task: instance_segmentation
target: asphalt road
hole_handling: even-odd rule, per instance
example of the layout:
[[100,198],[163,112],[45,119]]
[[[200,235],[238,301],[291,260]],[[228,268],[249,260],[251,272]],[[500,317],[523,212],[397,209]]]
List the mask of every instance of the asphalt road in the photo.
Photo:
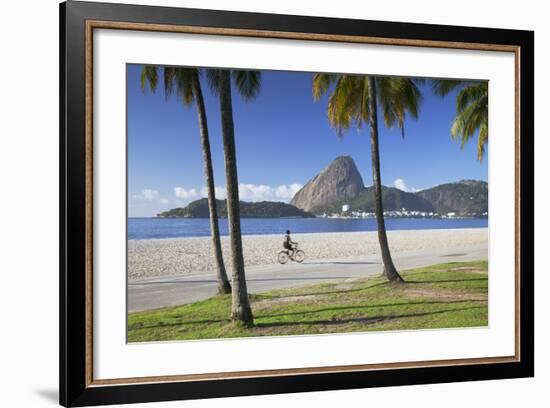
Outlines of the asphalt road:
[[[251,293],[267,291],[273,289],[292,287],[323,282],[376,275],[382,273],[382,265],[379,255],[357,257],[313,260],[306,259],[302,264],[291,262],[284,265],[276,264],[257,266],[250,266],[246,268],[246,277],[248,289]],[[183,304],[205,299],[213,296],[216,292],[216,280],[214,272],[202,272],[176,276],[142,279],[130,281],[128,285],[128,312],[133,312]],[[396,253],[393,257],[397,269],[407,269],[440,263],[487,259],[488,252],[486,245],[477,247],[461,248],[457,250],[420,251]]]

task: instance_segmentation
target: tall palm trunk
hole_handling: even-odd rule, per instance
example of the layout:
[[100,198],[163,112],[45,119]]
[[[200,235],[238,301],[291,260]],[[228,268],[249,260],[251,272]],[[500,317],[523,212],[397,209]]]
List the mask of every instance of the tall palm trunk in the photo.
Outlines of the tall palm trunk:
[[219,90],[222,130],[224,149],[227,195],[227,208],[230,237],[230,244],[232,255],[232,307],[231,316],[233,320],[239,321],[248,326],[253,325],[253,317],[247,292],[241,234],[238,183],[234,134],[234,128],[231,95],[230,73],[226,70],[221,70],[219,76]]
[[198,117],[203,157],[205,178],[206,182],[210,220],[211,235],[217,270],[217,278],[218,294],[227,294],[231,293],[231,286],[228,279],[224,263],[219,230],[215,191],[215,187],[212,162],[207,120],[203,96],[198,76],[198,73],[192,81],[193,91]]
[[383,210],[380,170],[379,141],[378,133],[377,110],[377,101],[376,82],[374,78],[370,76],[368,77],[369,107],[369,119],[371,139],[371,150],[372,168],[376,215],[378,236],[384,267],[384,273],[389,281],[405,282],[397,271],[394,265],[389,248],[386,231]]

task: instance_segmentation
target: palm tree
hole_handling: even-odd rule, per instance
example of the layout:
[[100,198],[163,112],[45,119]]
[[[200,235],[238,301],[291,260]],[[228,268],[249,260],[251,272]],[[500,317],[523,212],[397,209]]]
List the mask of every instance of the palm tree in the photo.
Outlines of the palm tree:
[[335,128],[340,138],[354,124],[359,128],[364,123],[368,123],[370,129],[372,169],[378,237],[384,268],[384,273],[388,280],[394,282],[404,282],[394,265],[389,248],[383,213],[378,126],[378,105],[380,106],[386,126],[390,128],[397,124],[404,138],[404,121],[407,113],[414,118],[418,117],[419,108],[422,98],[421,93],[417,85],[422,81],[408,78],[323,74],[316,74],[313,78],[313,99],[317,101],[331,89],[327,109],[327,114],[330,125]]
[[[218,294],[231,294],[231,286],[228,279],[224,263],[221,245],[216,202],[214,177],[206,112],[200,81],[200,70],[191,68],[164,67],[164,84],[165,94],[168,99],[175,91],[186,106],[195,104],[197,112],[204,164],[204,170],[208,202],[212,243],[217,269],[217,278]],[[158,71],[156,66],[143,66],[141,76],[141,87],[144,92],[148,84],[152,93],[156,90],[158,82]]]
[[461,141],[461,149],[477,133],[477,158],[481,162],[485,154],[485,148],[488,141],[488,81],[441,80],[433,80],[433,88],[435,93],[443,97],[456,88],[461,88],[456,97],[456,115],[453,121],[451,129],[451,138]]
[[245,273],[241,234],[237,166],[234,131],[231,89],[231,76],[233,79],[238,93],[247,101],[256,97],[259,91],[261,83],[261,74],[257,71],[232,71],[218,69],[220,70],[207,70],[207,77],[211,89],[219,98],[220,106],[226,177],[227,199],[227,213],[230,235],[230,245],[232,253],[232,303],[231,318],[235,321],[240,322],[246,326],[251,326],[253,322],[253,317],[248,296]]

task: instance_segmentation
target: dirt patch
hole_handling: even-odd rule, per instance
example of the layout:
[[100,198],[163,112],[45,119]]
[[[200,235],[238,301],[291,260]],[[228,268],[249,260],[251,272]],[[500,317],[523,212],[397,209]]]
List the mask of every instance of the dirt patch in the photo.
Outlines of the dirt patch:
[[[384,317],[379,318],[359,317],[357,318],[353,318],[335,319],[323,321],[306,321],[303,323],[304,327],[315,327],[315,331],[309,334],[337,333],[341,333],[363,331],[367,327],[374,325],[377,325],[386,320]],[[264,336],[298,334],[306,334],[304,333],[296,333],[294,324],[289,323],[288,326],[284,323],[276,323],[274,324],[266,324],[254,328],[255,335]]]
[[461,292],[447,290],[428,288],[407,288],[403,291],[403,295],[405,298],[412,299],[419,298],[432,299],[444,301],[462,301],[466,300],[477,301],[482,301],[487,300],[486,294],[461,293]]
[[295,296],[288,296],[276,297],[259,301],[252,304],[253,310],[264,310],[269,309],[273,307],[290,303],[311,304],[319,303],[318,302],[321,295],[304,295],[302,296],[299,295]]
[[338,284],[333,287],[334,291],[340,291],[344,292],[352,289],[356,289],[357,283],[365,279],[357,278],[353,278],[351,279],[347,279]]
[[459,267],[455,268],[450,269],[453,271],[462,272],[473,273],[482,274],[487,273],[487,270],[474,267]]

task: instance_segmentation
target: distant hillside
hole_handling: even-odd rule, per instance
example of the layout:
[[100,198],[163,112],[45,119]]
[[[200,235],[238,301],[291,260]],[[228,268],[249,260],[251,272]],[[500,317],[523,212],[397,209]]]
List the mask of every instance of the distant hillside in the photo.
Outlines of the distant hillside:
[[[292,217],[297,218],[312,218],[314,215],[288,204],[280,202],[270,202],[266,201],[260,202],[246,202],[240,201],[240,212],[241,218],[288,218]],[[208,202],[206,198],[192,202],[184,208],[175,208],[158,214],[157,217],[170,218],[209,218]],[[226,200],[216,200],[219,217],[227,217]]]
[[[382,198],[385,211],[396,211],[404,209],[411,211],[434,212],[434,207],[429,201],[413,193],[405,192],[396,188],[390,187],[382,186]],[[348,200],[342,200],[331,205],[318,207],[313,210],[314,214],[325,214],[340,213],[342,209],[342,205],[347,204],[349,208],[348,212],[358,211],[359,212],[375,212],[374,193],[374,187],[369,187],[360,192],[355,198]]]
[[486,182],[477,180],[463,180],[456,183],[443,184],[415,193],[430,202],[438,213],[444,214],[450,212],[455,212],[461,214],[473,214],[471,213],[481,214],[488,211],[488,185]]

